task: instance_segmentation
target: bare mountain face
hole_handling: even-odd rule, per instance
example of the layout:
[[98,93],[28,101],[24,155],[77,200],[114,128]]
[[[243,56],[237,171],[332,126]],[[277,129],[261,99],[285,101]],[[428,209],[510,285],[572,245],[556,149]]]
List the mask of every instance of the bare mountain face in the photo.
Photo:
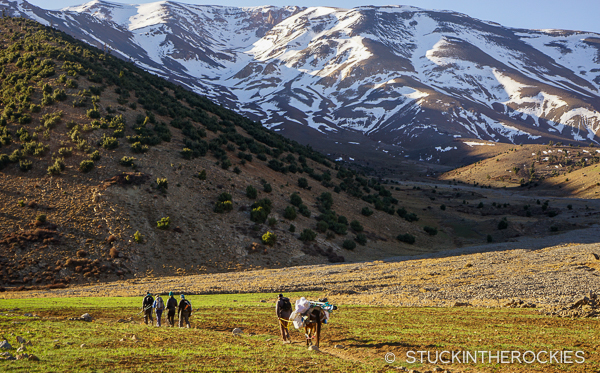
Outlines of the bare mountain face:
[[600,34],[579,31],[514,29],[451,12],[425,10],[408,6],[362,7],[353,9],[285,7],[265,7],[243,8],[192,5],[170,2],[136,5],[124,5],[98,1],[57,11],[43,10],[24,1],[0,0],[0,4],[10,15],[27,17],[55,27],[99,48],[108,48],[115,55],[132,60],[145,69],[202,94],[287,136],[336,156],[351,160],[373,154],[389,159],[396,157],[453,163],[452,154],[466,148],[459,139],[464,138],[513,143],[540,143],[550,141],[598,143],[600,126]]

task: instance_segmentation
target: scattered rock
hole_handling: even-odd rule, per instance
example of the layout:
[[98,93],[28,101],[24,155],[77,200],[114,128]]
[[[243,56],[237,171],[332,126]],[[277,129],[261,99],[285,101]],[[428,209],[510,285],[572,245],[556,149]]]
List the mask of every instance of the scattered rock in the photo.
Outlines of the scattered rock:
[[514,300],[504,305],[504,307],[511,308],[536,308],[536,306],[534,303],[528,302],[524,302],[523,300],[517,299],[518,300]]
[[19,353],[23,352],[27,350],[25,346],[24,345],[20,345],[22,346],[18,348],[16,352]]
[[81,348],[87,347],[86,346],[85,342],[84,344],[81,344],[80,347]]
[[344,349],[346,348],[342,345],[336,344],[334,347],[334,348],[339,349]]
[[444,369],[440,367],[436,367],[432,370],[435,372],[443,372],[444,370]]
[[308,350],[311,351],[319,351],[319,347],[316,346],[316,345],[312,345],[308,347]]
[[31,361],[40,361],[40,360],[37,356],[33,355],[29,355],[28,359]]
[[0,342],[0,349],[12,349],[12,347],[7,340],[2,340],[4,341]]
[[455,302],[453,306],[454,307],[467,307],[471,306],[471,304],[467,302]]
[[133,336],[132,334],[131,340],[136,341],[138,340],[137,336],[134,334]]
[[29,354],[25,353],[21,354],[16,355],[16,360],[28,359],[29,358]]
[[61,347],[60,344],[56,343],[53,347],[55,349],[59,349]]
[[26,313],[22,316],[28,317],[32,317],[35,316],[31,313]]
[[19,336],[17,336],[16,339],[19,344],[25,344],[26,342],[26,341],[23,337]]
[[5,360],[16,360],[13,356],[12,354],[11,354],[7,351],[0,353],[0,359]]
[[412,369],[408,371],[410,372],[408,373],[420,373],[418,370]]
[[599,255],[595,253],[591,253],[591,256],[593,260],[600,260],[600,256]]
[[243,333],[242,329],[238,328],[234,328],[232,332],[232,333],[234,336],[238,336],[242,334]]

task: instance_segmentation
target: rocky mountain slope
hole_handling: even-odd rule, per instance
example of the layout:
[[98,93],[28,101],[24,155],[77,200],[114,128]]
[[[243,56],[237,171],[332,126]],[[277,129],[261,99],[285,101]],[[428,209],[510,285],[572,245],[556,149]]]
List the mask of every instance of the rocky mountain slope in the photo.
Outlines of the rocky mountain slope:
[[[0,292],[4,287],[63,286],[71,282],[84,282],[136,276],[234,271],[255,268],[376,259],[412,252],[433,250],[450,245],[443,235],[428,235],[414,219],[405,219],[414,209],[400,204],[391,188],[332,162],[319,153],[286,138],[181,87],[147,73],[133,65],[76,40],[59,31],[24,18],[0,18],[0,285]],[[395,238],[400,233],[417,241],[405,244]]]
[[218,6],[187,5],[174,2],[128,5],[96,1],[58,11],[40,9],[22,0],[0,0],[0,5],[10,14],[31,18],[64,31],[154,73],[204,95],[289,137],[346,160],[369,157],[418,159],[453,163],[453,153],[464,152],[454,144],[458,137],[512,143],[544,143],[550,140],[583,143],[598,142],[597,132],[600,127],[600,34],[582,31],[513,29],[450,11],[430,11],[407,6],[361,7],[353,9],[285,7],[238,8]]

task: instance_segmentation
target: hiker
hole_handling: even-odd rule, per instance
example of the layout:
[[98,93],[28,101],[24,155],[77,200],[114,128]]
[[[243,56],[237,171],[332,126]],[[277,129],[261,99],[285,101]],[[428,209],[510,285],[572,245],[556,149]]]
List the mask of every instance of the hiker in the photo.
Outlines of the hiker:
[[158,294],[153,304],[153,308],[155,309],[157,324],[158,328],[159,327],[161,326],[161,322],[162,314],[164,310],[165,306],[164,302],[160,295],[161,294]]
[[144,316],[145,324],[147,325],[149,321],[152,322],[152,307],[154,300],[149,290],[143,300],[142,312],[143,311],[144,312]]
[[288,327],[289,325],[290,316],[292,312],[292,306],[290,301],[288,297],[283,297],[283,294],[279,294],[276,304],[276,314],[277,316],[283,343],[291,343],[291,338]]
[[178,306],[177,302],[173,295],[173,291],[169,291],[169,298],[167,302],[166,307],[168,311],[167,316],[167,320],[170,327],[174,327],[174,318],[177,306]]
[[178,306],[178,308],[179,328],[182,328],[185,321],[185,323],[187,328],[190,328],[189,316],[190,318],[192,314],[192,306],[189,300],[185,299],[184,293],[179,296],[181,299]]

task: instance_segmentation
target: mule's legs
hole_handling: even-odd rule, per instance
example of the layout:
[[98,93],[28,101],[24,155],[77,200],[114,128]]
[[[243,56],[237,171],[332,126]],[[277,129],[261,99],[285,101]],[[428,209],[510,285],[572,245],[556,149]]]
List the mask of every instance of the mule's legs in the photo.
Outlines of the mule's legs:
[[319,347],[320,339],[321,325],[321,321],[319,318],[316,325],[316,346]]

